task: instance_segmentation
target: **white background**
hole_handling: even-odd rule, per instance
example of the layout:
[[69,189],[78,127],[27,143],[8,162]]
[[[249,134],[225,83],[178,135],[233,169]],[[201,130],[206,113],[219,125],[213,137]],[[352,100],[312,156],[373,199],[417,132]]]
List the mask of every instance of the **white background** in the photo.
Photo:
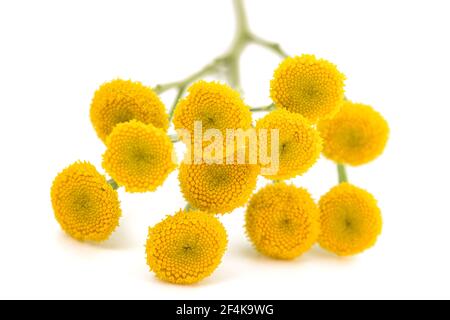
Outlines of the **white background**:
[[[450,25],[448,1],[274,0],[246,0],[251,27],[258,35],[280,42],[290,54],[312,53],[335,62],[347,76],[346,95],[353,100],[374,105],[390,122],[391,137],[384,155],[370,165],[349,169],[350,181],[374,193],[384,214],[384,231],[375,248],[357,257],[341,259],[316,248],[296,261],[286,262],[270,260],[255,253],[243,233],[243,208],[221,218],[229,233],[229,249],[220,267],[211,277],[195,286],[175,286],[158,281],[147,269],[144,251],[147,228],[185,205],[174,173],[156,193],[139,195],[120,193],[123,211],[121,226],[107,243],[99,245],[81,244],[65,236],[53,218],[49,194],[51,183],[57,172],[76,160],[90,160],[101,170],[101,156],[105,148],[95,135],[89,120],[90,101],[95,90],[103,82],[119,77],[141,81],[149,85],[176,80],[193,72],[227,48],[235,30],[231,0],[97,1],[1,0],[0,8],[0,298],[133,298],[156,299],[243,298],[249,299],[352,298],[450,298],[450,202],[449,174],[450,100],[450,50],[448,43]],[[242,58],[243,84],[246,102],[253,106],[269,104],[269,81],[280,58],[260,48],[250,47]],[[298,185],[307,187],[317,199],[336,183],[335,166],[323,158],[309,173],[293,181]],[[172,97],[168,93],[163,99],[168,104]]]

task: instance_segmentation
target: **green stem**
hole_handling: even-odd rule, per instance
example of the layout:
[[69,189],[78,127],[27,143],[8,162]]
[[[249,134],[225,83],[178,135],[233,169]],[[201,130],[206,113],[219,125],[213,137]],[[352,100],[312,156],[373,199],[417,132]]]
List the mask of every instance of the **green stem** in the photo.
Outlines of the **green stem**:
[[338,175],[338,179],[339,183],[341,183],[348,182],[348,178],[345,166],[342,164],[337,164]]
[[250,111],[253,112],[266,112],[271,111],[275,109],[275,105],[273,104],[271,104],[267,106],[251,108]]
[[176,89],[185,88],[198,79],[210,74],[217,72],[217,69],[221,62],[216,59],[214,61],[182,80],[174,82],[164,84],[160,84],[154,87],[155,92],[159,94],[163,93],[171,89]]
[[159,84],[153,89],[159,94],[172,89],[177,89],[177,94],[175,99],[169,112],[169,117],[172,121],[174,111],[178,102],[182,97],[189,85],[201,78],[207,75],[217,74],[222,68],[226,70],[228,83],[237,90],[241,92],[240,73],[240,59],[243,52],[249,44],[254,44],[270,50],[284,58],[288,55],[283,51],[278,43],[268,41],[257,36],[251,32],[249,26],[243,0],[233,0],[236,19],[236,29],[234,39],[231,45],[230,49],[196,72],[182,80],[165,84]]
[[107,181],[110,186],[115,190],[118,190],[120,186],[119,186],[115,180],[111,179]]
[[247,16],[245,8],[243,2],[243,0],[233,0],[233,2],[236,18],[236,25],[238,33],[239,35],[239,32],[244,33],[248,33],[249,28]]
[[282,58],[285,58],[289,56],[281,47],[280,44],[263,39],[253,34],[250,34],[250,40],[255,44],[265,48],[272,51],[278,55]]
[[241,84],[240,67],[240,57],[241,53],[239,52],[240,53],[236,53],[229,57],[228,76],[228,81],[231,87],[235,88],[237,91],[242,92]]
[[187,203],[185,207],[184,211],[187,212],[195,210],[190,203]]
[[186,89],[186,87],[184,86],[182,86],[178,88],[178,91],[176,97],[173,102],[171,107],[169,111],[169,123],[172,121],[176,107],[179,101],[183,95]]

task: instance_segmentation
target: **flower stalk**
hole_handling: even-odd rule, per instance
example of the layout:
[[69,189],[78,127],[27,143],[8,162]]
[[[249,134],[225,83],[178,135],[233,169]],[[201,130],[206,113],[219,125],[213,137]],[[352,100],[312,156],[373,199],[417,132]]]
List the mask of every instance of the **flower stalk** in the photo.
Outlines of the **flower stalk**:
[[348,178],[346,170],[346,167],[342,164],[338,163],[340,164],[337,164],[338,178],[339,183],[341,183],[348,182]]
[[120,186],[117,183],[114,179],[111,179],[107,181],[110,186],[115,190],[118,190]]
[[269,112],[275,109],[275,105],[273,103],[271,104],[266,106],[260,107],[250,108],[250,111],[255,113],[258,112]]
[[236,19],[236,32],[232,43],[229,50],[215,58],[212,62],[182,80],[155,86],[154,90],[159,94],[163,93],[169,90],[175,89],[177,93],[173,103],[169,111],[169,119],[172,120],[177,103],[181,99],[189,85],[201,78],[208,75],[217,75],[221,70],[225,70],[228,83],[238,91],[242,92],[240,77],[240,59],[242,54],[248,45],[254,44],[272,51],[282,58],[287,57],[287,53],[283,51],[280,44],[266,40],[256,35],[250,30],[244,5],[242,0],[233,0]]

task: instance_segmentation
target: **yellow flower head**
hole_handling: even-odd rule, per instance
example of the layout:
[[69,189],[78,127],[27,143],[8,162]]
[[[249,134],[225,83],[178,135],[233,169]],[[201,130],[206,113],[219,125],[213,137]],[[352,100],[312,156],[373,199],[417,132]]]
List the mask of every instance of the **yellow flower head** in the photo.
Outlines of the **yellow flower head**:
[[219,220],[215,217],[200,211],[185,212],[181,211],[173,216],[169,216],[164,220],[152,228],[149,228],[149,233],[146,247],[147,259],[148,264],[157,277],[165,281],[177,284],[190,284],[195,283],[211,275],[219,265],[227,247],[227,235],[225,229]]
[[73,238],[83,241],[104,241],[111,235],[118,225],[121,214],[120,205],[117,192],[109,185],[104,176],[99,173],[93,165],[83,162],[77,162],[68,167],[59,174],[54,181],[51,190],[51,199],[55,217],[64,231]]
[[289,179],[304,173],[314,165],[319,157],[322,150],[322,141],[317,130],[313,128],[309,121],[299,114],[292,113],[285,110],[279,109],[270,113],[257,122],[257,129],[268,129],[267,141],[268,151],[270,153],[272,143],[271,138],[270,130],[275,129],[279,129],[279,168],[278,173],[271,175],[266,175],[267,179],[282,180]]
[[274,76],[271,82],[271,96],[276,106],[287,110],[293,112],[299,113],[314,123],[320,118],[325,118],[332,117],[339,109],[344,97],[344,84],[345,76],[337,70],[336,66],[326,60],[318,59],[312,55],[303,55],[299,57],[289,57],[284,60],[275,71]]
[[319,233],[319,212],[317,207],[307,190],[283,183],[277,183],[266,186],[253,196],[248,206],[246,214],[246,229],[248,236],[255,247],[259,252],[270,257],[281,259],[293,259],[299,256],[311,248],[316,241]]
[[253,164],[240,164],[236,163],[232,164],[209,164],[204,162],[200,164],[188,163],[184,163],[180,164],[179,179],[182,193],[187,201],[195,208],[212,213],[218,213],[222,214],[230,212],[236,208],[245,205],[256,186],[257,178],[260,172],[260,166]]
[[251,127],[252,118],[250,110],[244,103],[241,98],[239,93],[227,85],[214,82],[197,81],[189,89],[189,95],[180,101],[177,106],[174,115],[173,121],[176,129],[183,129],[187,130],[192,134],[194,131],[194,125],[195,121],[202,121],[202,129],[216,129],[221,130],[224,134],[226,129],[246,129]]
[[105,142],[107,137],[112,131],[117,124],[126,122],[135,119],[146,124],[153,124],[155,127],[167,130],[169,126],[168,116],[165,110],[165,106],[151,88],[145,86],[138,82],[127,81],[118,79],[104,84],[96,91],[92,101],[90,113],[91,121],[100,139]]
[[389,136],[389,128],[385,119],[377,112],[369,106],[348,101],[345,101],[339,113],[332,119],[319,121],[318,128],[324,141],[324,148],[323,152],[326,157],[336,162],[355,166],[364,164],[373,160],[383,152]]
[[162,184],[170,173],[176,168],[176,164],[172,161],[173,147],[171,140],[163,130],[155,128],[152,124],[147,125],[137,121],[133,120],[129,122],[117,125],[107,140],[107,150],[103,156],[103,167],[118,184],[125,187],[127,192],[142,192],[153,191]]
[[347,183],[341,183],[333,188],[319,200],[319,205],[320,211],[321,233],[319,237],[319,243],[321,247],[340,256],[345,256],[354,255],[360,253],[374,245],[382,229],[382,218],[380,210],[375,199],[371,194],[364,190]]

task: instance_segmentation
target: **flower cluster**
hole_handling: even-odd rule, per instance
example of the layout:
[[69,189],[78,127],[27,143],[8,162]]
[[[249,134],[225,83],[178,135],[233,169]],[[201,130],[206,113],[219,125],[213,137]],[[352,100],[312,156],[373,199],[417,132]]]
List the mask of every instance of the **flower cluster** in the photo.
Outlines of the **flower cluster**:
[[[309,54],[285,58],[274,72],[270,85],[271,104],[267,107],[249,108],[236,88],[236,56],[242,51],[240,47],[184,81],[150,88],[138,82],[117,79],[104,84],[95,92],[90,109],[91,122],[98,136],[106,145],[102,165],[111,180],[105,177],[90,163],[76,162],[57,175],[51,189],[51,199],[56,220],[68,235],[81,241],[106,241],[119,224],[121,212],[117,188],[122,187],[129,193],[156,191],[177,167],[180,190],[187,203],[186,207],[149,229],[146,247],[147,264],[159,279],[176,284],[192,284],[210,276],[220,264],[228,245],[226,230],[220,221],[221,215],[246,205],[245,228],[248,238],[258,252],[271,258],[291,260],[301,256],[317,243],[324,249],[340,256],[359,254],[374,245],[382,230],[382,216],[376,200],[369,192],[347,183],[345,165],[358,166],[372,161],[382,153],[388,140],[389,128],[385,119],[369,105],[348,101],[344,95],[344,76],[333,63]],[[285,181],[303,175],[314,166],[321,154],[338,164],[340,182],[316,202],[307,190]],[[227,65],[233,87],[222,83],[199,80],[203,74]],[[168,113],[158,94],[166,88],[178,88],[177,99]],[[181,141],[187,146],[186,156],[179,165],[174,154],[174,144]],[[255,192],[259,178],[272,180],[268,185]],[[269,112],[257,121],[253,121],[251,111]],[[167,134],[172,121],[177,134]],[[286,56],[277,45],[270,48]],[[245,41],[251,41],[247,34]]]

